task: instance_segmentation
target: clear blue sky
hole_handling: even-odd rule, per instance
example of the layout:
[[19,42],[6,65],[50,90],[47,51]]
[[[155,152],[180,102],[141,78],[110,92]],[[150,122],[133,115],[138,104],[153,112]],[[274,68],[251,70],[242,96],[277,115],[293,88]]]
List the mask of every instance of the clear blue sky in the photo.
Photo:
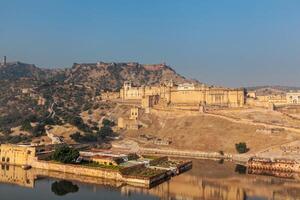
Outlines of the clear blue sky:
[[190,78],[195,78],[205,83],[229,86],[267,85],[289,85],[300,86],[300,0],[294,0],[25,0],[0,0],[0,56],[7,55],[9,60],[17,60],[35,64],[42,67],[70,67],[73,62],[120,61],[136,61],[142,63],[158,63],[165,62],[171,66],[180,73]]

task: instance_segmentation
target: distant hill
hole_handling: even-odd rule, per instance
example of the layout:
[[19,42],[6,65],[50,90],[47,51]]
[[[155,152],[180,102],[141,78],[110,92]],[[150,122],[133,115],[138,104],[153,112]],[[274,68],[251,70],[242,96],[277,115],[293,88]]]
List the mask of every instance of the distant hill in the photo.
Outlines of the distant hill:
[[46,77],[46,71],[43,70],[39,68],[32,64],[28,64],[19,62],[15,62],[13,63],[8,63],[4,66],[0,66],[0,79],[2,80],[6,79],[7,80],[13,80],[17,79],[24,78],[41,79]]
[[[84,63],[82,64],[74,63],[72,67],[67,69],[46,69],[40,68],[32,64],[17,62],[4,64],[0,66],[0,142],[3,141],[20,140],[25,141],[27,138],[10,136],[11,129],[23,125],[28,121],[34,122],[38,121],[41,126],[57,124],[63,124],[67,122],[76,124],[86,131],[92,132],[79,120],[81,112],[106,106],[108,106],[94,100],[94,98],[101,94],[102,90],[108,90],[115,91],[122,87],[124,81],[131,81],[135,86],[148,85],[156,85],[172,79],[175,83],[192,82],[198,82],[189,80],[178,74],[170,67],[164,64],[155,64],[145,65],[137,63]],[[48,118],[54,114],[50,113],[53,106],[55,110],[55,117]],[[44,103],[39,103],[41,99],[44,99]],[[38,135],[44,134],[38,130]],[[35,133],[29,137],[35,136]],[[3,137],[1,133],[5,133]]]
[[105,63],[101,62],[99,63],[90,63],[80,64],[74,63],[71,69],[66,69],[66,78],[65,82],[72,83],[82,84],[103,89],[113,89],[111,90],[119,89],[122,85],[124,81],[130,80],[133,84],[138,86],[143,85],[156,85],[162,83],[166,81],[172,80],[176,83],[191,82],[196,82],[187,79],[184,77],[178,74],[170,67],[164,64],[145,65],[137,63]]
[[170,67],[164,64],[147,64],[145,65],[137,63],[106,63],[102,62],[98,63],[81,63],[83,64],[74,63],[71,68],[63,69],[45,69],[37,67],[32,64],[28,64],[20,62],[16,62],[10,63],[4,66],[0,66],[0,79],[4,80],[31,79],[44,81],[47,80],[61,81],[67,84],[73,83],[74,84],[81,84],[90,87],[100,89],[115,90],[120,88],[124,81],[130,80],[135,85],[156,85],[172,79],[175,83],[192,82],[198,82],[193,80],[189,80],[178,74]]
[[279,94],[283,94],[290,91],[295,91],[300,90],[300,87],[281,86],[257,86],[253,87],[247,87],[246,89],[249,91],[256,91],[257,95],[262,95]]

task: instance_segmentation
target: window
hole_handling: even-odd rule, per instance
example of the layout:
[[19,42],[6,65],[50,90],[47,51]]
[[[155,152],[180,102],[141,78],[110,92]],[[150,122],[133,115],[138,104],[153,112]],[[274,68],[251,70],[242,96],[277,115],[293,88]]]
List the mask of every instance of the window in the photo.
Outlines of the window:
[[10,162],[10,158],[8,158],[7,157],[6,162]]
[[5,162],[5,157],[2,157],[2,162]]

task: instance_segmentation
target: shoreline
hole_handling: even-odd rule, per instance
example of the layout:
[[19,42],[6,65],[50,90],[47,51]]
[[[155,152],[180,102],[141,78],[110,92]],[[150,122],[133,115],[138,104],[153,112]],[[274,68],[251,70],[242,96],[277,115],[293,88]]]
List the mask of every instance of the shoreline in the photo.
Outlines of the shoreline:
[[205,159],[218,160],[222,159],[232,161],[237,163],[241,163],[245,164],[253,155],[249,154],[221,154],[217,152],[194,151],[175,150],[165,149],[164,149],[144,148],[139,148],[139,149],[138,153],[142,154],[159,155],[167,156],[172,157],[177,156],[175,157],[194,159]]

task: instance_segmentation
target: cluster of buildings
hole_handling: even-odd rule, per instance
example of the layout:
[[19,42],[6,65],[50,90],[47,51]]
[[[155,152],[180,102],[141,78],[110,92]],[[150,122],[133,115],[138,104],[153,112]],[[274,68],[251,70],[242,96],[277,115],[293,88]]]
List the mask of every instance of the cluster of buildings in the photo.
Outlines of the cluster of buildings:
[[292,91],[280,94],[279,94],[257,95],[255,91],[251,91],[253,92],[247,92],[246,104],[251,106],[260,107],[267,107],[271,104],[275,106],[295,105],[300,105],[300,91]]
[[135,101],[139,102],[146,111],[153,107],[160,108],[166,108],[198,110],[205,106],[206,107],[219,107],[236,108],[246,106],[263,107],[267,107],[271,104],[278,105],[293,105],[300,104],[300,91],[293,91],[282,94],[257,95],[255,91],[251,91],[247,92],[244,88],[228,88],[209,86],[202,84],[185,83],[176,85],[171,81],[165,83],[158,86],[141,86],[137,87],[132,85],[131,81],[125,81],[119,92],[104,92],[100,97],[105,100],[119,99],[125,102]]
[[[192,168],[192,161],[169,160],[169,157],[157,157],[141,155],[134,153],[124,153],[94,149],[88,149],[79,151],[80,156],[71,164],[60,163],[52,161],[51,157],[55,149],[58,145],[22,145],[2,144],[0,148],[0,163],[4,168],[7,166],[19,166],[26,170],[33,169],[43,171],[51,171],[70,174],[74,174],[80,176],[84,176],[109,179],[143,187],[149,187],[162,182],[171,178],[172,176],[177,175]],[[72,148],[83,148],[79,145]]]
[[300,163],[294,160],[288,159],[273,159],[267,158],[253,157],[248,160],[247,165],[248,169],[257,170],[275,171],[288,172],[300,172]]
[[203,84],[201,85],[196,85],[192,83],[185,83],[176,85],[171,81],[163,84],[159,86],[146,86],[136,87],[132,86],[131,82],[125,82],[123,87],[120,91],[120,98],[123,100],[141,100],[144,107],[150,107],[160,102],[164,103],[165,105],[184,106],[195,106],[204,105],[234,107],[242,107],[245,102],[245,89],[235,89],[216,87],[209,87]]
[[245,89],[235,89],[218,87],[210,86],[210,87],[203,84],[199,85],[191,83],[186,83],[175,85],[172,81],[166,82],[158,86],[141,86],[137,87],[132,85],[131,81],[126,81],[123,85],[119,92],[107,92],[100,95],[103,100],[119,99],[125,102],[136,101],[140,103],[142,107],[148,112],[150,108],[156,107],[172,109],[182,109],[199,110],[200,107],[205,106],[230,107],[241,107],[245,104],[246,96]]
[[138,120],[139,107],[143,109],[145,113],[149,113],[151,109],[164,110],[186,110],[204,112],[208,109],[231,108],[240,108],[245,106],[250,107],[261,107],[273,110],[278,106],[295,105],[300,105],[300,91],[288,92],[284,94],[279,94],[257,95],[255,91],[247,91],[243,88],[227,88],[210,86],[210,87],[203,84],[185,83],[176,85],[171,81],[169,81],[157,86],[133,86],[130,81],[125,81],[119,92],[102,92],[100,99],[105,100],[117,100],[120,102],[138,106],[131,109],[130,117],[120,117],[118,120],[118,127],[122,129],[127,129],[136,130],[143,125]]

